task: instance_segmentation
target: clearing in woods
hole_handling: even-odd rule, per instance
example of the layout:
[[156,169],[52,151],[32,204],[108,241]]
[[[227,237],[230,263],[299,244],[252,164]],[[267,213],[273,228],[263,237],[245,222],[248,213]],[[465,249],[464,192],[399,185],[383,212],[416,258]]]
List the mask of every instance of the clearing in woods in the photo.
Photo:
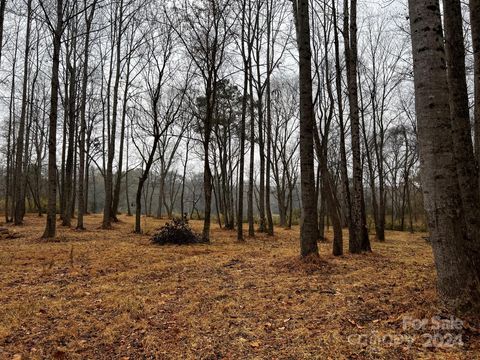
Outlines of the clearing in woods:
[[[39,239],[44,225],[44,218],[28,216],[23,227],[8,228],[18,234],[18,239],[0,239],[0,358],[133,359],[147,358],[174,359],[329,359],[476,359],[480,353],[480,336],[471,319],[464,322],[463,329],[442,330],[436,338],[430,319],[436,316],[449,317],[438,303],[435,291],[435,273],[430,246],[421,235],[388,231],[386,243],[374,243],[374,253],[336,258],[331,255],[331,243],[321,244],[321,260],[304,265],[298,258],[298,229],[276,231],[275,237],[260,235],[243,243],[235,241],[236,233],[213,227],[211,244],[187,246],[157,246],[150,243],[148,235],[133,235],[133,217],[121,216],[113,230],[100,230],[101,215],[91,215],[86,218],[87,231],[81,232],[59,227],[59,242],[46,243]],[[141,221],[150,234],[165,221],[147,218]],[[426,319],[427,323],[420,329],[404,319]],[[202,223],[191,221],[192,227],[199,231]],[[450,347],[448,333],[457,338]]]

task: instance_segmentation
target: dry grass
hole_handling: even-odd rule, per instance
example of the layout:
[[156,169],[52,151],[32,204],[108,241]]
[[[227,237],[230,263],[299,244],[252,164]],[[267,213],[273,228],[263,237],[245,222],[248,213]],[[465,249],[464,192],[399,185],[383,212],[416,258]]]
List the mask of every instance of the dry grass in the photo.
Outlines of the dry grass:
[[[26,219],[26,225],[15,229],[20,238],[0,241],[0,358],[65,359],[384,359],[480,359],[480,337],[471,318],[466,320],[474,326],[460,331],[464,346],[424,348],[423,331],[402,328],[402,317],[427,318],[445,313],[437,301],[434,288],[435,276],[430,246],[418,235],[390,231],[385,244],[374,243],[374,254],[335,258],[330,255],[331,243],[321,244],[321,260],[304,264],[298,258],[298,230],[278,230],[274,238],[262,236],[239,243],[235,241],[235,233],[213,228],[212,244],[183,247],[151,245],[148,235],[132,235],[133,219],[125,217],[109,231],[99,230],[100,215],[86,217],[88,232],[59,228],[59,243],[45,243],[39,240],[45,220],[31,216]],[[412,335],[416,340],[410,347],[406,342],[363,345],[354,343],[357,334],[366,334],[372,339],[385,335]],[[144,222],[150,232],[162,222],[148,218]],[[201,223],[193,222],[193,227],[200,231]]]

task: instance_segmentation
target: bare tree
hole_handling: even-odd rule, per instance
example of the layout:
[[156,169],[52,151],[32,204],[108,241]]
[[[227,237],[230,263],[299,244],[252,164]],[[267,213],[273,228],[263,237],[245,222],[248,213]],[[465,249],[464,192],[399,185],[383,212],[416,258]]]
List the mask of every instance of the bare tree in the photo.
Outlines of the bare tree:
[[314,153],[314,139],[313,134],[315,121],[313,107],[311,68],[311,59],[310,36],[309,2],[306,0],[293,1],[296,24],[297,40],[299,55],[300,111],[300,156],[302,207],[302,219],[300,239],[301,257],[318,256],[318,227],[317,206],[315,186]]
[[[146,64],[144,79],[147,94],[148,108],[143,107],[141,98],[136,101],[146,117],[143,121],[138,120],[132,128],[132,139],[144,165],[138,184],[136,195],[136,206],[135,233],[141,233],[140,219],[141,215],[141,198],[144,184],[149,177],[149,173],[157,154],[158,145],[162,136],[167,133],[172,124],[177,120],[182,107],[186,89],[185,85],[181,90],[176,90],[172,85],[171,60],[174,49],[174,30],[171,23],[164,21],[163,14],[159,18],[151,21],[159,25],[159,29],[147,35]],[[188,75],[186,81],[188,84]]]
[[480,0],[469,0],[470,12],[470,18],[472,41],[474,56],[474,107],[475,105],[474,114],[475,143],[475,151],[478,163],[477,167],[480,167]]
[[27,5],[27,26],[25,44],[25,52],[23,74],[22,97],[21,113],[18,134],[16,144],[15,178],[14,186],[15,206],[14,221],[15,225],[19,225],[23,223],[23,219],[25,212],[25,194],[26,174],[24,174],[24,164],[23,160],[24,156],[25,132],[27,117],[28,88],[29,72],[29,57],[31,45],[30,43],[32,16],[32,0],[28,0]]
[[137,67],[138,63],[132,64],[132,59],[136,52],[143,42],[143,35],[136,36],[137,29],[139,24],[133,21],[128,28],[130,30],[126,35],[127,48],[125,56],[124,73],[125,75],[122,104],[120,131],[120,141],[119,148],[118,165],[115,184],[113,189],[113,193],[111,214],[114,219],[116,219],[120,200],[120,194],[122,179],[125,174],[123,172],[124,145],[126,139],[125,134],[128,103],[130,99],[129,92],[133,81],[140,75],[140,70],[133,74],[133,70]]
[[1,62],[2,55],[3,41],[4,23],[4,19],[6,6],[7,0],[0,0],[0,64]]
[[15,95],[16,73],[16,68],[19,42],[18,25],[16,29],[15,45],[12,66],[13,64],[12,78],[11,83],[9,105],[9,115],[7,135],[7,151],[6,158],[7,156],[5,187],[5,220],[7,223],[12,221],[9,215],[11,211],[10,206],[10,200],[12,193],[11,185],[13,162],[15,150],[15,121],[14,117],[15,109]]
[[220,79],[220,72],[225,61],[226,53],[226,47],[232,36],[231,29],[233,25],[230,15],[231,5],[231,0],[208,0],[197,1],[185,0],[177,10],[180,16],[180,26],[174,28],[185,47],[186,50],[202,78],[205,93],[206,105],[205,114],[202,123],[202,138],[204,154],[204,185],[205,213],[203,232],[203,238],[209,241],[210,233],[212,192],[213,188],[212,174],[210,166],[209,151],[218,83]]
[[324,227],[325,207],[332,222],[334,231],[333,254],[338,256],[343,254],[343,236],[337,197],[333,177],[330,171],[328,163],[328,151],[331,132],[331,126],[334,115],[335,101],[332,83],[333,83],[329,56],[329,52],[331,41],[331,29],[332,25],[328,5],[324,2],[323,4],[318,4],[319,7],[313,17],[312,23],[313,31],[312,39],[313,59],[314,68],[313,75],[317,87],[314,98],[314,107],[316,116],[319,121],[315,120],[314,135],[316,153],[318,161],[317,184],[317,198],[320,197],[321,204],[319,218],[319,232],[323,235]]
[[[107,119],[108,124],[107,129],[108,133],[107,146],[108,146],[104,180],[105,184],[105,201],[104,206],[102,227],[105,229],[111,228],[111,222],[114,214],[111,213],[112,209],[113,189],[113,164],[115,153],[117,125],[119,90],[121,74],[122,58],[122,38],[127,27],[125,23],[125,5],[123,0],[120,0],[116,5],[114,17],[112,24],[114,28],[110,65],[107,105]],[[110,117],[110,85],[113,72],[112,64],[115,56],[115,73],[113,89],[113,97],[112,112]]]
[[[77,32],[78,20],[76,15],[69,23],[68,30],[68,39],[66,42],[66,61],[65,104],[65,122],[64,127],[68,136],[68,148],[66,153],[66,157],[64,169],[63,196],[63,201],[62,226],[71,226],[71,219],[73,216],[73,211],[72,207],[74,194],[74,170],[75,166],[74,161],[76,146],[75,139],[77,124],[77,88],[76,84],[77,72]],[[75,2],[73,9],[74,13],[77,14],[77,7]],[[66,136],[63,141],[67,141]]]
[[244,77],[243,84],[242,111],[241,115],[240,136],[240,154],[239,167],[238,194],[237,225],[237,240],[244,241],[243,234],[244,185],[245,148],[246,132],[246,123],[248,99],[248,86],[252,47],[251,35],[252,19],[252,9],[251,2],[246,0],[242,0],[242,4],[240,10],[241,14],[241,27],[240,50],[243,62],[243,73]]
[[61,41],[65,26],[64,16],[65,10],[63,0],[56,0],[56,21],[53,26],[44,7],[42,1],[40,3],[44,10],[48,25],[53,36],[53,50],[52,61],[50,105],[49,126],[49,142],[48,151],[49,155],[48,166],[48,202],[46,227],[42,237],[47,239],[55,237],[56,231],[56,186],[57,182],[56,159],[56,138],[58,111],[59,70],[60,60]]
[[296,157],[299,145],[298,136],[298,113],[299,109],[298,98],[298,84],[296,80],[286,79],[284,81],[272,83],[272,131],[273,135],[272,144],[272,169],[273,177],[276,189],[276,195],[280,220],[280,226],[289,228],[289,218],[288,214],[292,210],[290,200],[296,180],[291,180],[295,177],[292,169],[296,167]]
[[344,1],[344,39],[348,89],[348,93],[350,112],[351,134],[351,141],[353,160],[353,178],[352,215],[353,233],[350,233],[349,250],[352,253],[358,253],[364,251],[370,251],[370,245],[368,237],[368,231],[366,227],[366,217],[363,188],[363,174],[360,144],[360,123],[358,93],[357,74],[358,59],[357,38],[357,0],[350,0],[350,8],[347,0]]
[[340,59],[340,53],[339,30],[337,20],[336,0],[332,0],[332,12],[334,39],[335,67],[335,78],[336,92],[337,114],[339,126],[339,134],[340,142],[339,146],[340,154],[340,174],[342,186],[342,195],[345,211],[345,216],[349,231],[349,236],[351,239],[354,235],[354,231],[352,219],[352,214],[350,184],[348,176],[346,141],[346,129],[344,115],[344,105],[342,91],[342,69]]
[[85,32],[84,57],[80,105],[80,137],[78,147],[79,145],[79,174],[78,197],[78,205],[77,224],[76,228],[80,230],[84,230],[84,215],[86,210],[85,191],[84,193],[86,173],[88,175],[88,166],[86,166],[86,137],[87,125],[86,114],[87,92],[89,73],[89,52],[91,33],[91,29],[94,15],[96,10],[97,0],[93,0],[89,11],[88,12],[87,0],[84,0],[85,21],[86,27]]

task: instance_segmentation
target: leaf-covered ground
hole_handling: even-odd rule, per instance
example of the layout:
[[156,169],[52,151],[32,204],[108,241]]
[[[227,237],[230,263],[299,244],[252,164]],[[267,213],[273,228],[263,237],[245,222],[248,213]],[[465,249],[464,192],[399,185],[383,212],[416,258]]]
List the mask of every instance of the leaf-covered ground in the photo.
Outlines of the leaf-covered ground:
[[[388,231],[386,243],[373,243],[374,253],[336,258],[330,255],[331,243],[321,244],[321,260],[304,264],[298,258],[298,230],[277,230],[276,237],[258,236],[243,243],[236,242],[234,233],[214,227],[211,244],[188,246],[157,246],[150,243],[148,235],[133,235],[133,218],[124,217],[109,231],[99,229],[101,215],[93,215],[86,218],[88,231],[80,232],[59,227],[59,242],[46,243],[39,239],[44,225],[44,218],[28,216],[23,227],[9,228],[18,238],[0,240],[0,359],[323,359],[480,359],[479,324],[473,318],[463,319],[463,326],[451,328],[451,316],[442,309],[435,295],[435,274],[430,246],[421,235]],[[163,222],[149,218],[141,221],[150,233]],[[439,318],[446,329],[434,330]],[[201,230],[201,222],[192,222],[194,229]]]

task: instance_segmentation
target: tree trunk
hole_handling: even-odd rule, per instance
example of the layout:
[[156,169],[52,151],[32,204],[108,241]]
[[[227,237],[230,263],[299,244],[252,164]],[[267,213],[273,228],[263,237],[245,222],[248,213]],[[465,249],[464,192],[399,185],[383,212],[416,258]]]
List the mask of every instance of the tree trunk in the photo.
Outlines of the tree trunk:
[[94,168],[92,166],[91,170],[91,174],[93,191],[92,212],[95,213],[96,213],[97,209],[97,205],[96,196],[97,192],[96,191],[96,180]]
[[13,169],[13,158],[12,153],[14,152],[15,136],[15,122],[14,117],[15,109],[16,68],[18,49],[18,30],[16,36],[12,68],[12,76],[10,96],[9,103],[9,118],[8,123],[7,146],[7,155],[6,153],[7,161],[6,168],[5,191],[5,222],[7,223],[11,222],[10,215],[9,217],[10,209],[11,185],[11,181]]
[[113,195],[112,206],[112,210],[111,214],[114,219],[117,219],[118,210],[120,199],[121,182],[122,176],[123,155],[125,136],[125,127],[127,111],[128,96],[128,92],[130,83],[130,73],[131,53],[127,56],[126,75],[125,86],[123,96],[123,102],[121,120],[120,138],[118,166],[116,180]]
[[[85,202],[84,209],[85,210],[84,212],[85,214],[89,214],[88,206],[89,202],[89,173],[90,175],[89,168],[89,163],[88,159],[86,159],[85,168],[85,174],[84,185],[85,183],[84,198]],[[88,151],[86,153],[88,156]]]
[[475,140],[475,151],[478,164],[476,168],[480,168],[480,0],[469,0],[470,12],[470,19],[472,39],[474,62],[474,118]]
[[268,235],[273,236],[274,232],[274,227],[271,206],[271,188],[270,184],[271,178],[271,158],[272,136],[272,125],[271,102],[271,75],[273,70],[272,47],[273,45],[271,40],[272,36],[272,20],[273,16],[272,11],[272,5],[271,0],[267,0],[267,51],[266,55],[267,59],[266,90],[266,145],[267,149],[266,153],[265,196],[265,200],[267,223],[266,230]]
[[263,102],[262,89],[260,89],[261,80],[260,69],[260,64],[257,63],[257,80],[259,89],[257,89],[257,95],[258,97],[257,102],[258,124],[258,134],[259,156],[260,163],[259,176],[258,207],[259,213],[259,223],[258,232],[265,232],[266,228],[265,207],[265,152],[264,135]]
[[[318,239],[324,241],[325,239],[325,224],[326,212],[325,189],[325,185],[323,180],[322,182],[321,171],[320,166],[317,167],[316,184],[316,192],[317,204],[319,204],[318,211]],[[317,140],[315,137],[315,141]]]
[[[61,155],[60,174],[58,177],[57,184],[59,192],[60,210],[60,218],[63,219],[64,210],[66,205],[65,190],[66,183],[65,178],[65,172],[67,148],[67,144],[68,128],[67,124],[68,118],[68,107],[69,91],[68,89],[69,77],[65,75],[64,88],[64,92],[65,94],[63,99],[60,92],[60,100],[63,100],[63,109],[64,113],[63,119],[64,121],[62,128],[63,128],[62,135],[62,146]],[[65,40],[65,52],[68,53],[69,49],[69,42]]]
[[300,111],[300,159],[301,181],[302,211],[302,219],[300,239],[300,248],[302,257],[313,256],[318,256],[318,226],[317,203],[315,193],[314,144],[314,139],[313,135],[315,118],[314,120],[312,89],[311,66],[310,31],[309,16],[309,0],[298,0],[296,9],[294,1],[294,9],[296,20],[297,40],[299,55]]
[[27,7],[27,25],[25,45],[25,51],[23,75],[22,98],[22,102],[20,120],[16,148],[15,175],[14,187],[15,205],[14,221],[15,225],[19,225],[23,223],[23,219],[25,211],[25,180],[26,174],[23,173],[23,162],[25,138],[25,130],[27,115],[28,91],[28,69],[30,49],[31,24],[32,12],[32,0],[28,0]]
[[480,210],[479,206],[480,202],[479,190],[478,173],[473,150],[465,66],[465,50],[463,32],[463,21],[460,0],[444,0],[445,47],[449,93],[450,113],[452,124],[452,134],[453,146],[462,206],[466,221],[468,235],[472,245],[471,250],[476,258],[480,260]]
[[1,62],[2,55],[3,41],[3,35],[4,23],[4,19],[6,4],[7,0],[0,0],[0,64]]
[[116,67],[114,84],[113,95],[112,118],[109,141],[108,146],[107,167],[105,171],[105,198],[102,228],[107,229],[111,228],[112,215],[111,210],[112,210],[113,182],[113,162],[115,155],[116,129],[116,125],[118,110],[118,96],[121,73],[121,51],[122,47],[121,36],[123,32],[123,15],[124,9],[123,0],[120,0],[119,6],[120,8],[118,22],[119,20],[118,31],[116,42]]
[[136,195],[136,200],[135,227],[134,232],[140,235],[141,231],[141,213],[142,209],[141,200],[143,188],[145,182],[148,178],[149,172],[154,160],[155,154],[159,139],[158,137],[155,137],[153,143],[152,151],[150,152],[149,157],[146,163],[145,169],[142,174],[142,175],[139,179]]
[[243,3],[242,28],[242,53],[244,57],[244,82],[243,87],[242,108],[240,128],[240,154],[239,165],[238,188],[238,199],[237,222],[237,240],[242,241],[244,240],[243,235],[243,220],[244,198],[244,177],[245,149],[246,127],[247,102],[248,90],[248,77],[249,71],[248,71],[250,51],[247,58],[245,58],[245,45],[246,7],[246,1],[244,0]]
[[289,184],[289,188],[288,203],[289,203],[288,208],[289,214],[288,219],[288,223],[287,228],[290,229],[292,228],[293,218],[293,192],[295,185],[295,183],[293,182]]
[[358,60],[357,45],[357,25],[356,21],[357,5],[357,0],[350,0],[350,19],[348,19],[348,0],[345,0],[345,29],[344,33],[345,39],[345,50],[347,70],[347,75],[348,91],[350,110],[352,153],[353,171],[352,169],[353,185],[352,208],[352,222],[354,233],[350,234],[349,249],[350,253],[359,253],[363,251],[368,251],[369,246],[368,235],[365,222],[365,213],[363,197],[363,174],[360,144],[360,124],[358,98],[357,73],[357,64]]
[[424,200],[437,272],[438,290],[440,297],[448,307],[457,310],[478,309],[480,296],[480,280],[478,274],[479,264],[468,256],[468,244],[465,217],[458,194],[460,193],[452,139],[452,127],[450,115],[442,26],[439,1],[435,0],[418,1],[409,0],[409,7],[414,67],[414,76],[419,147],[421,166],[422,186],[424,194]]
[[160,173],[159,182],[159,189],[158,202],[156,218],[161,219],[165,193],[164,187],[165,189],[165,179],[166,175],[164,167],[162,163],[162,168]]
[[204,223],[202,235],[205,241],[209,241],[210,237],[211,215],[212,189],[212,177],[209,159],[209,151],[211,135],[213,113],[215,102],[215,91],[217,84],[212,84],[216,77],[209,79],[206,92],[207,106],[204,127],[204,139],[203,143],[204,157],[204,189],[205,211]]
[[70,51],[67,55],[67,71],[69,78],[69,82],[68,91],[69,93],[67,105],[68,109],[68,148],[65,169],[64,202],[64,207],[62,217],[62,225],[67,227],[71,226],[73,193],[73,183],[74,161],[75,139],[76,117],[76,37],[75,23],[71,34],[72,38],[72,44]]
[[[384,237],[383,233],[380,228],[379,209],[377,199],[375,177],[375,170],[373,165],[373,161],[367,135],[365,117],[365,111],[362,93],[362,89],[360,88],[361,119],[366,159],[369,175],[369,179],[371,194],[372,202],[372,209],[373,215],[376,231],[376,236],[378,241],[384,241]],[[376,123],[375,108],[372,112],[373,117],[372,121],[374,129],[373,132],[373,141],[376,142],[376,138],[375,121]],[[374,97],[372,94],[372,104]],[[379,167],[378,172],[382,171]],[[359,80],[360,83],[360,77]]]
[[340,174],[342,186],[343,204],[345,208],[345,215],[349,230],[349,238],[355,234],[352,226],[351,205],[351,199],[348,174],[346,149],[344,116],[342,92],[342,70],[340,60],[340,54],[338,30],[337,21],[336,0],[332,0],[332,12],[334,36],[335,60],[335,73],[336,95],[337,100],[338,116],[340,128]]
[[56,229],[56,179],[57,175],[56,166],[56,138],[58,111],[59,70],[60,59],[61,41],[63,30],[63,0],[57,0],[57,17],[56,26],[53,32],[53,52],[52,61],[51,84],[51,105],[49,119],[49,142],[48,151],[49,155],[48,166],[48,203],[46,227],[42,237],[47,239],[55,237]]
[[[249,86],[250,94],[249,98],[250,106],[250,148],[249,181],[247,197],[248,197],[247,212],[248,221],[249,227],[248,233],[250,238],[255,236],[254,221],[253,207],[254,185],[255,181],[254,177],[255,147],[255,113],[254,109],[253,88],[253,76],[251,70],[249,71]],[[251,59],[250,57],[249,68],[251,69]]]
[[[319,182],[320,191],[322,194],[322,209],[326,205],[330,219],[331,217],[334,233],[333,248],[332,252],[334,256],[339,256],[343,255],[343,235],[339,210],[337,205],[338,203],[333,178],[328,168],[327,158],[328,159],[327,143],[322,144],[320,138],[318,128],[315,123],[314,130],[314,135],[315,145],[317,153],[319,166],[319,172],[321,179]],[[328,141],[328,139],[325,135],[324,142]],[[321,231],[323,231],[323,218],[322,221],[322,226]],[[327,91],[331,92],[330,87]],[[331,94],[332,98],[333,101],[333,94]]]
[[[82,83],[80,111],[80,130],[79,153],[79,174],[78,197],[78,207],[77,224],[76,228],[79,230],[84,230],[84,215],[86,211],[87,205],[85,200],[87,197],[84,192],[85,178],[87,178],[86,174],[88,174],[88,165],[86,168],[86,156],[85,152],[86,132],[86,108],[87,96],[88,74],[89,48],[91,26],[96,5],[97,0],[94,0],[89,14],[86,18],[85,45]],[[85,0],[84,5],[86,10],[86,0]]]
[[188,136],[186,147],[185,152],[186,150],[185,158],[185,162],[183,168],[182,180],[181,197],[180,203],[181,207],[181,215],[184,220],[187,220],[184,203],[185,192],[186,180],[187,167],[189,159],[190,136]]

